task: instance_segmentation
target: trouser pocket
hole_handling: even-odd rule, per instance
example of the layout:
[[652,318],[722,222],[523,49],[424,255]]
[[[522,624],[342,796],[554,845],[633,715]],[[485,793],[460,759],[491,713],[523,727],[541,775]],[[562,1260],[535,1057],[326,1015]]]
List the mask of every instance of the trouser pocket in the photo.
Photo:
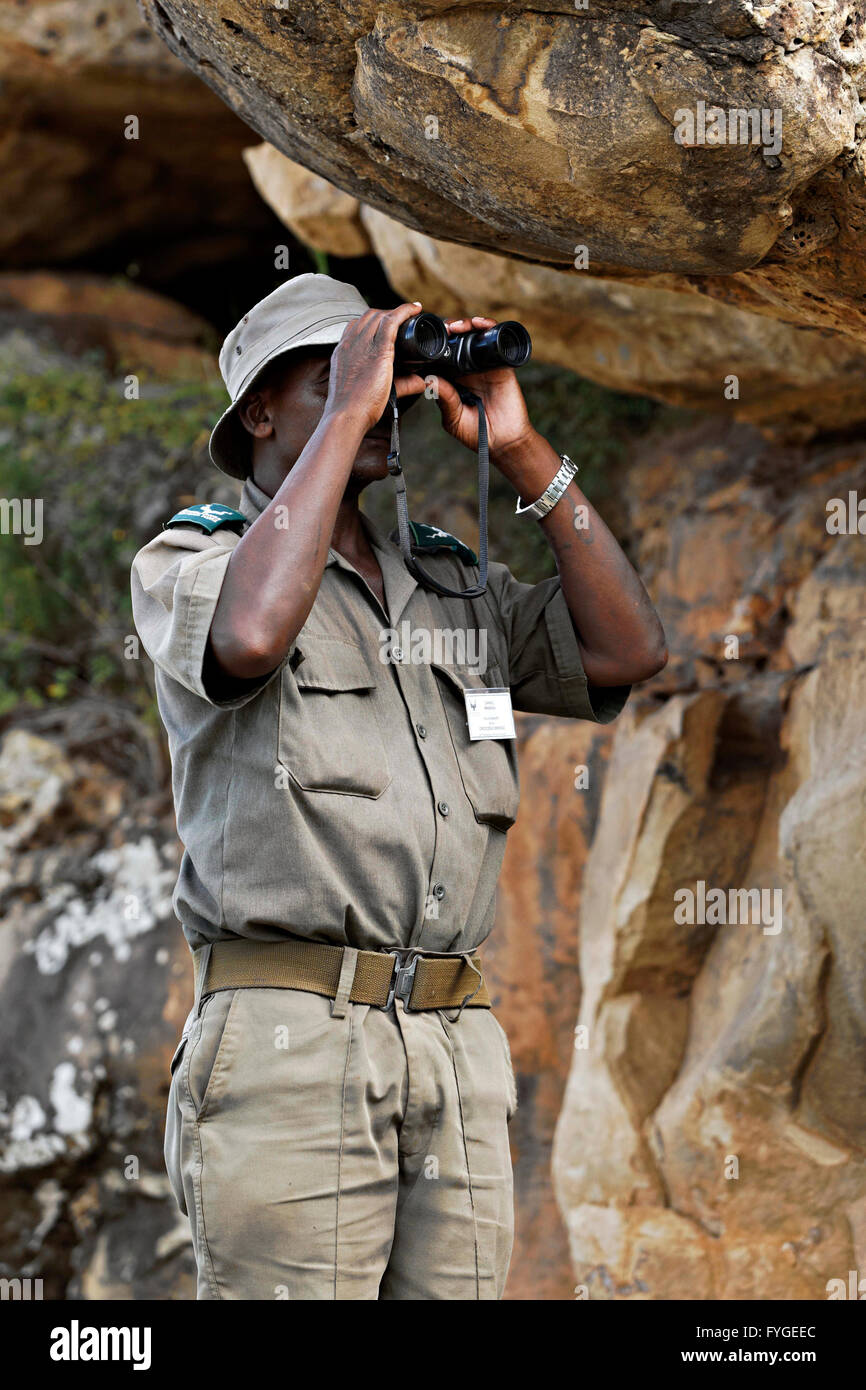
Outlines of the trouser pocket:
[[183,1215],[189,1216],[184,1195],[182,1176],[181,1149],[181,1131],[182,1117],[178,1097],[178,1076],[188,1040],[188,1034],[181,1038],[171,1062],[171,1077],[166,1114],[164,1142],[164,1159],[170,1186],[177,1205]]
[[226,1071],[232,1042],[232,1022],[241,990],[224,990],[205,997],[202,1001],[189,1038],[185,1056],[176,1073],[181,1093],[181,1099],[186,1101],[196,1121],[200,1122],[211,1112],[224,1088]]
[[491,1009],[490,1014],[500,1038],[504,1054],[506,1082],[508,1099],[507,1104],[507,1120],[511,1120],[516,1112],[518,1101],[516,1081],[508,1036]]
[[229,1026],[238,991],[220,991],[203,999],[199,1007],[190,1014],[170,1064],[171,1078],[166,1114],[164,1144],[164,1159],[171,1189],[179,1209],[185,1215],[189,1215],[188,1198],[184,1185],[184,1167],[189,1165],[189,1149],[193,1131],[213,1102],[217,1082],[225,1063],[224,1051],[229,1035]]

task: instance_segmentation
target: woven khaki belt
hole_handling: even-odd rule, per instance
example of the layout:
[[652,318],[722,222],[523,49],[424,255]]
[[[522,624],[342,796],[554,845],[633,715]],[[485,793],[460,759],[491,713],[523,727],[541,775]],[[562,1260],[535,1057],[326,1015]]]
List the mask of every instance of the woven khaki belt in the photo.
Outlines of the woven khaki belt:
[[[492,1007],[479,960],[475,953],[467,953],[473,964],[462,956],[425,956],[412,949],[390,952],[357,951],[353,980],[347,996],[349,1001],[389,1009],[396,997],[403,999],[404,1007],[414,1010],[465,1007]],[[336,998],[346,953],[342,947],[320,943],[291,940],[275,943],[244,941],[215,943],[211,948],[193,952],[197,987],[202,995],[228,989],[258,987],[296,989]]]

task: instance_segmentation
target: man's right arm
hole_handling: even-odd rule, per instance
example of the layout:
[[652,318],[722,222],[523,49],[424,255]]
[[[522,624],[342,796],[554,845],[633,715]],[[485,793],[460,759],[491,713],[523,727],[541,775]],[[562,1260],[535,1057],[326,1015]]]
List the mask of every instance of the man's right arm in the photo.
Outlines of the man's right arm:
[[356,415],[327,411],[276,495],[235,547],[225,576],[211,626],[210,646],[218,666],[229,675],[245,680],[265,674],[280,664],[306,621],[321,583],[338,509],[366,426]]
[[[210,630],[210,650],[219,668],[234,679],[248,680],[271,672],[284,660],[307,619],[322,580],[338,510],[362,439],[386,408],[393,373],[395,340],[400,325],[419,311],[417,304],[404,304],[391,311],[370,310],[348,326],[332,355],[328,398],[320,422],[272,500],[235,547],[226,572]],[[396,381],[398,396],[423,390],[424,380],[411,376]]]

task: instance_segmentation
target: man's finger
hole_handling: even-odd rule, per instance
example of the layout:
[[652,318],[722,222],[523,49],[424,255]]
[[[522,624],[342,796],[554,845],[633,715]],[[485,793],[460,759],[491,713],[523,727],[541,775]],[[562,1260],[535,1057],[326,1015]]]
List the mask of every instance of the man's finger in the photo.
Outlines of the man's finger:
[[471,330],[472,327],[481,328],[487,328],[495,326],[496,320],[482,316],[473,316],[471,319],[467,317],[446,321],[446,329],[451,332],[462,332]]
[[392,343],[396,341],[396,337],[400,327],[411,318],[417,315],[421,310],[420,303],[404,303],[383,314],[378,325],[374,336],[385,342]]
[[[379,312],[381,312],[369,307],[358,319],[353,322],[358,329],[367,327],[376,322]],[[346,327],[352,327],[351,323]]]
[[425,381],[425,385],[431,385],[435,401],[441,408],[445,406],[450,409],[459,408],[462,404],[459,393],[454,385],[446,378],[436,375],[429,375]]
[[426,381],[416,373],[404,376],[395,376],[394,385],[397,398],[422,393],[426,388]]
[[384,316],[385,321],[394,323],[398,327],[412,317],[417,315],[421,311],[421,307],[420,303],[404,303],[386,312]]

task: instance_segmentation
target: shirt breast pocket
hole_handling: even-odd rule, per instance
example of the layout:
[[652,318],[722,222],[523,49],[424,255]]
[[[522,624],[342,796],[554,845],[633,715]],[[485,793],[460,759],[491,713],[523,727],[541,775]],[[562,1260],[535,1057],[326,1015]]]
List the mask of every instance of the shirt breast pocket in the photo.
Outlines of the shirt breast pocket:
[[325,638],[302,638],[299,644],[301,658],[293,672],[288,669],[283,674],[280,692],[278,761],[301,789],[311,792],[330,792],[378,799],[392,781],[380,719],[376,677],[361,649],[349,643]]
[[505,831],[515,822],[519,803],[519,785],[515,739],[470,740],[464,691],[486,687],[508,687],[498,666],[489,666],[483,679],[468,667],[433,663],[433,668],[448,721],[450,733],[464,788],[478,822]]

